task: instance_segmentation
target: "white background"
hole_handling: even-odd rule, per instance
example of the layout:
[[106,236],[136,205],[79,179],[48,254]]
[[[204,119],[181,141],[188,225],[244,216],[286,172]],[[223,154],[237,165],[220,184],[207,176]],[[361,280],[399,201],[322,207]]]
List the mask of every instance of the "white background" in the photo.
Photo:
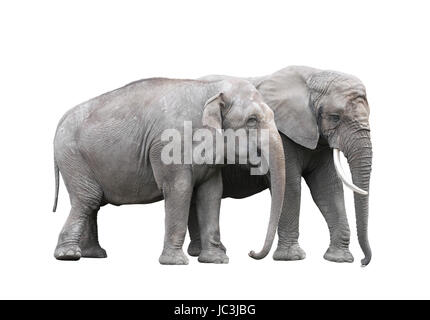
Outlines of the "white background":
[[[2,1],[0,5],[0,102],[1,117],[0,298],[142,298],[177,299],[236,298],[240,299],[357,298],[430,298],[430,231],[428,153],[430,25],[428,1],[260,1],[74,1]],[[356,240],[352,192],[346,191],[347,210],[352,232],[351,250],[355,257],[354,264],[337,264],[325,261],[322,257],[329,244],[329,236],[325,222],[310,197],[307,187],[303,184],[300,242],[308,257],[301,262],[274,262],[271,257],[256,262],[247,256],[248,250],[261,248],[268,220],[270,197],[268,191],[243,200],[225,199],[222,204],[221,223],[222,236],[230,258],[229,265],[204,265],[191,258],[189,266],[162,266],[157,262],[162,248],[164,228],[163,201],[156,204],[102,208],[99,221],[101,243],[110,256],[106,259],[63,262],[54,260],[53,254],[58,234],[70,209],[67,192],[61,183],[58,211],[52,214],[54,183],[52,142],[56,126],[61,116],[76,104],[137,79],[155,76],[193,78],[214,73],[242,76],[264,75],[294,64],[337,70],[356,75],[366,84],[371,110],[371,121],[374,155],[370,208],[370,238],[374,258],[368,268],[361,268],[359,261],[363,256]]]

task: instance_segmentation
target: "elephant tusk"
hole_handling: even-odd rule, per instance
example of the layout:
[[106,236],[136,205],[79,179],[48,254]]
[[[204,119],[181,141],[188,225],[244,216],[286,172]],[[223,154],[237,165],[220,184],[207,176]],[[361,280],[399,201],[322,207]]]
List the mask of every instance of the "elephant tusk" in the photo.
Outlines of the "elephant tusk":
[[365,195],[369,194],[368,193],[368,192],[356,186],[351,182],[348,180],[341,165],[340,158],[340,153],[339,149],[334,148],[333,151],[333,158],[336,171],[339,177],[345,185],[353,191],[360,194]]

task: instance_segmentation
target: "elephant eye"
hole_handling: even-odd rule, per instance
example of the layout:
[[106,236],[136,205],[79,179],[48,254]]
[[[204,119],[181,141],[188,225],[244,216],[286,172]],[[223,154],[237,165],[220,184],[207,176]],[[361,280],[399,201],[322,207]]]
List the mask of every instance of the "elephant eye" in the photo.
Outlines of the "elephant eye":
[[246,123],[248,127],[252,128],[257,126],[258,122],[256,117],[250,117],[247,121],[247,123]]
[[329,115],[329,119],[334,122],[338,122],[340,120],[340,116],[336,114],[331,114],[333,115]]

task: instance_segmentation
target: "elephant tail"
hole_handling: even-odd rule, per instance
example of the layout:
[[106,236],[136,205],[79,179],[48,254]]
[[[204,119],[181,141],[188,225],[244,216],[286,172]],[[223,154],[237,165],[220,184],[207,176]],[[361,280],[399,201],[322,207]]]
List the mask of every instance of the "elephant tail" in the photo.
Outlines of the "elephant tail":
[[59,168],[54,158],[54,162],[55,180],[55,195],[53,208],[53,212],[56,212],[57,205],[58,201],[59,185]]

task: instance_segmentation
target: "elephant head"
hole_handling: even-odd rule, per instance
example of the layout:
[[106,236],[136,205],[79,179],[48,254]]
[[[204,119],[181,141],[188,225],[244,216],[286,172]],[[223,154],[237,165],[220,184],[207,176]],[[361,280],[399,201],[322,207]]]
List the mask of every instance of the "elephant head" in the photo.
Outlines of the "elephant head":
[[[242,128],[247,133],[254,131],[260,138],[255,141],[255,145],[256,151],[261,153],[262,161],[267,162],[271,181],[271,186],[272,197],[270,218],[264,246],[258,254],[253,251],[248,255],[256,259],[263,259],[269,252],[275,236],[279,220],[282,210],[285,186],[285,161],[282,141],[274,120],[274,113],[264,101],[261,95],[252,84],[245,80],[233,79],[221,81],[222,87],[222,91],[211,98],[205,103],[202,121],[204,125],[217,129],[229,130],[235,132]],[[235,158],[243,157],[247,158],[249,149],[251,145],[244,149],[237,146],[235,141]],[[225,155],[230,151],[225,149],[224,153]],[[262,134],[263,129],[268,134]],[[262,152],[264,150],[268,151],[268,153]],[[251,138],[248,142],[252,143]]]
[[[359,243],[366,257],[361,261],[363,265],[367,265],[371,259],[371,250],[368,239],[368,198],[369,184],[372,162],[372,149],[369,122],[369,108],[364,85],[354,76],[332,71],[323,71],[306,67],[288,67],[266,77],[250,79],[262,94],[266,103],[273,109],[278,130],[295,142],[310,149],[315,149],[320,138],[326,141],[333,150],[334,163],[338,174],[343,183],[355,192],[354,197]],[[339,160],[339,151],[343,152],[349,163],[353,182],[350,182],[344,173]]]

